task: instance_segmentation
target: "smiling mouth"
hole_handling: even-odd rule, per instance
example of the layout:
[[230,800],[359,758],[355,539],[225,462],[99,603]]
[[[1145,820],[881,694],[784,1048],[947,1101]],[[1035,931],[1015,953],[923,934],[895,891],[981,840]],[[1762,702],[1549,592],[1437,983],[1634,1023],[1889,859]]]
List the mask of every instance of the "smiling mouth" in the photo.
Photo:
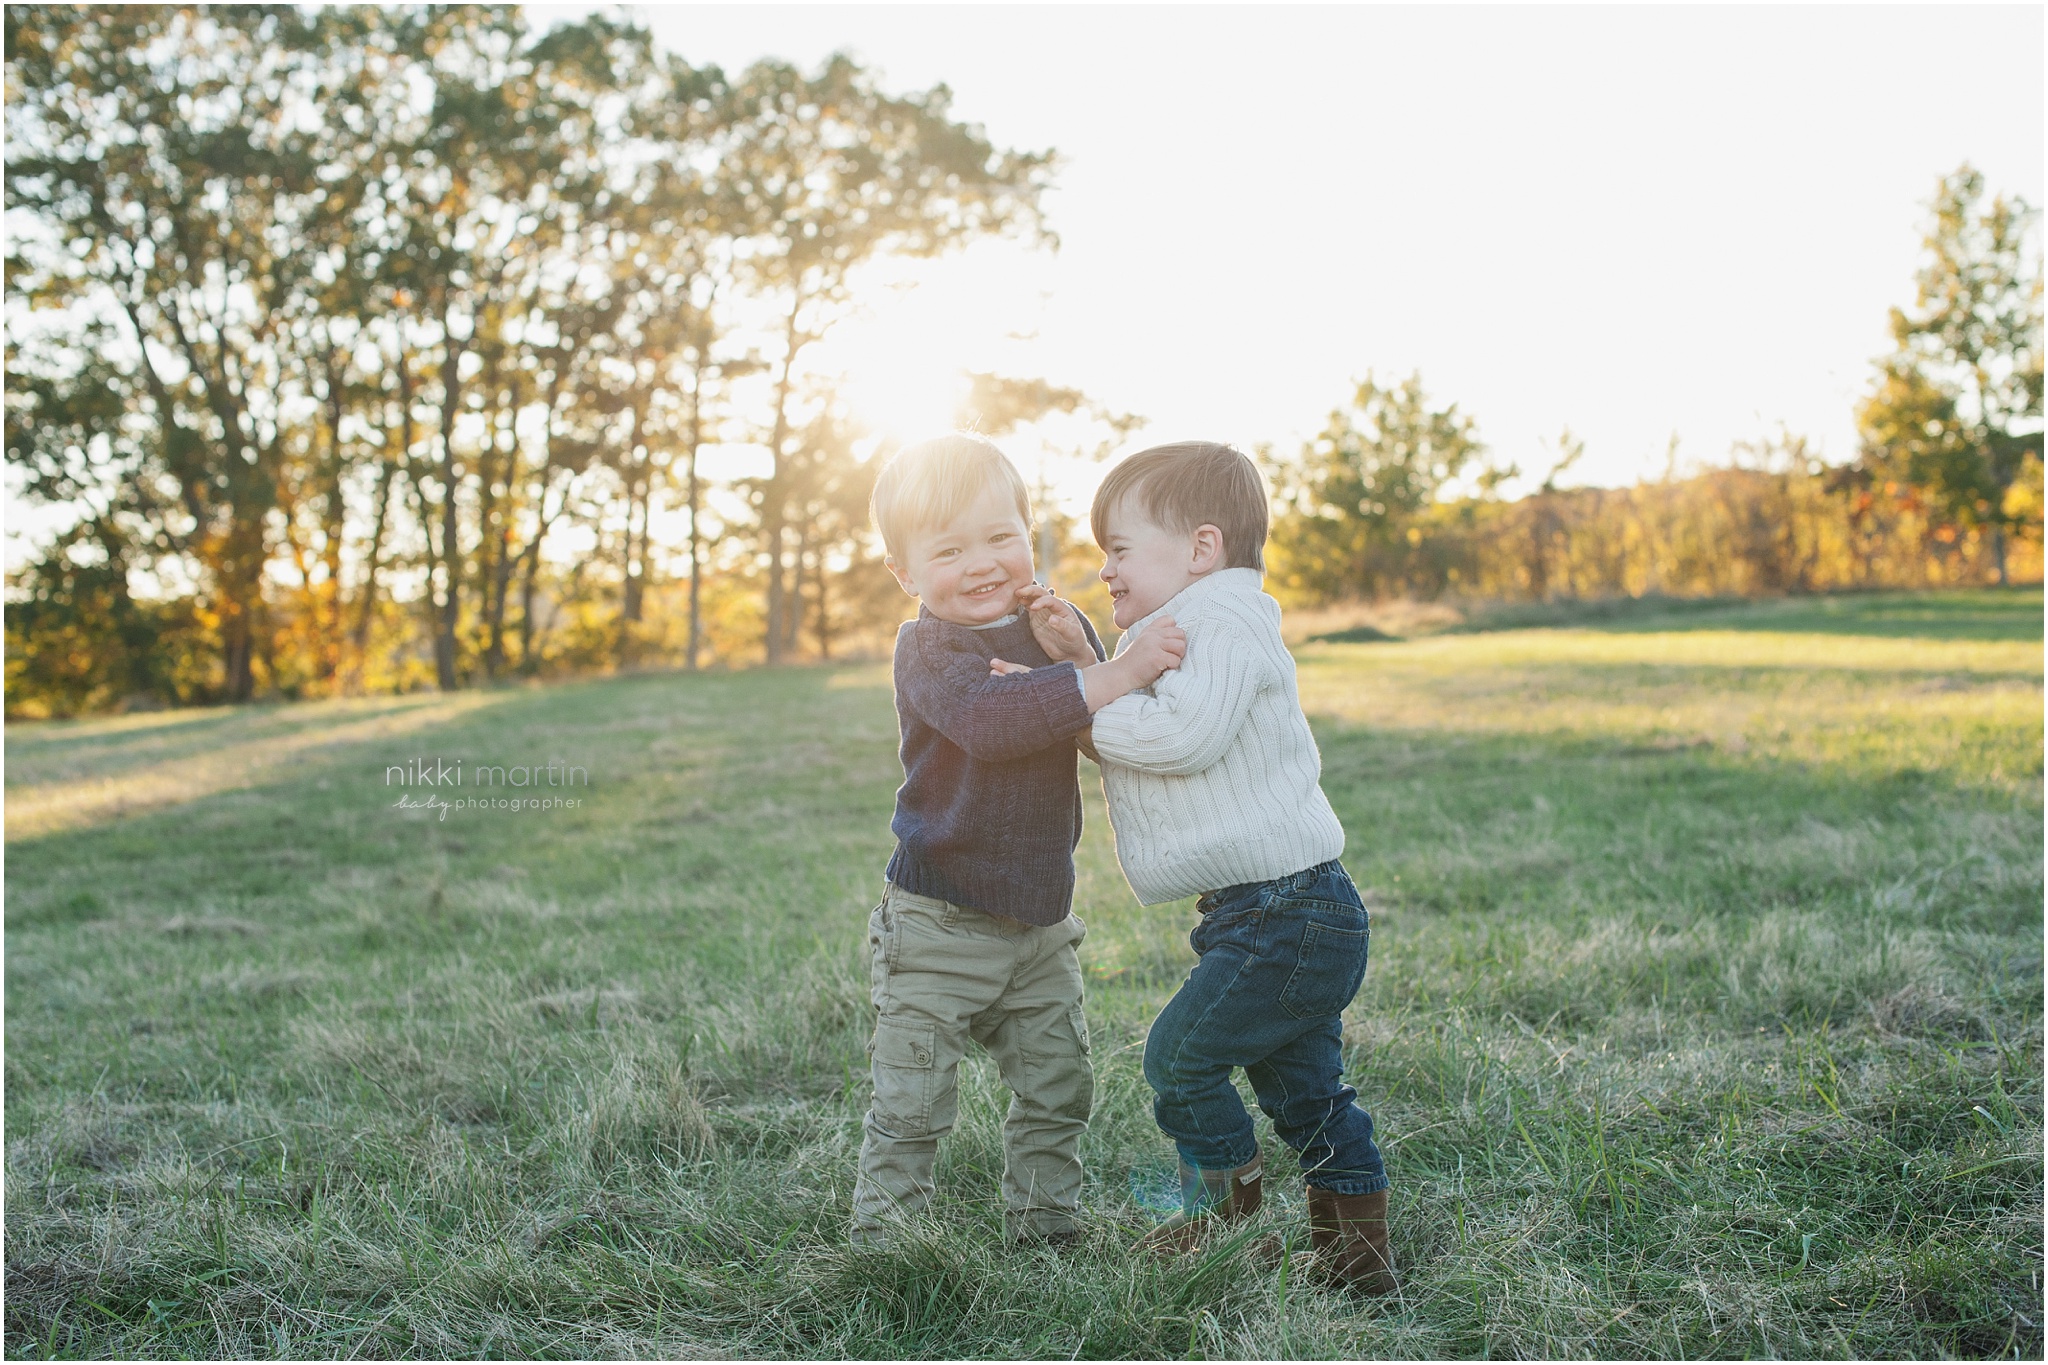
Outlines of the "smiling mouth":
[[971,598],[985,598],[1007,586],[1007,581],[998,581],[981,587],[968,590],[964,595]]

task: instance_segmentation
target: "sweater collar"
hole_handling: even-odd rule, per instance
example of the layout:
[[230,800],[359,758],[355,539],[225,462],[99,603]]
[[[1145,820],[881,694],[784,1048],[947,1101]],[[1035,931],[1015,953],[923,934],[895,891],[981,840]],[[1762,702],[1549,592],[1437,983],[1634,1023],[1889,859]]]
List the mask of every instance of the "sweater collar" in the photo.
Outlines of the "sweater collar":
[[1179,619],[1183,613],[1212,596],[1255,594],[1262,592],[1263,578],[1259,570],[1247,567],[1233,567],[1214,571],[1193,582],[1154,611],[1133,624],[1124,634],[1126,638],[1133,637],[1160,616],[1170,615]]
[[930,611],[924,604],[919,603],[917,620],[919,625],[924,628],[967,632],[979,638],[992,638],[1006,635],[1022,625],[1025,634],[1030,634],[1028,623],[1023,612],[1016,612],[998,620],[981,626],[967,626],[943,620]]

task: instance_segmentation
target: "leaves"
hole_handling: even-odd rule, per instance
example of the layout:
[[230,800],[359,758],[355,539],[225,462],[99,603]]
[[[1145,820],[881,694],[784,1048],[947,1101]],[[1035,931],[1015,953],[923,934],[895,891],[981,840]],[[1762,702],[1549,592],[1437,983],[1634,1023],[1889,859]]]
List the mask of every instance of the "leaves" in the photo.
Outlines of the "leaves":
[[[443,689],[578,650],[583,662],[629,661],[642,595],[666,567],[652,529],[673,500],[689,511],[693,584],[706,525],[723,532],[696,466],[704,445],[766,444],[775,468],[753,487],[777,611],[786,568],[817,603],[820,646],[827,640],[826,579],[862,562],[857,434],[802,354],[851,311],[863,268],[884,255],[934,255],[985,233],[1044,234],[1038,206],[1052,154],[1005,151],[952,117],[946,88],[893,95],[844,54],[809,72],[767,61],[734,76],[656,53],[645,30],[601,14],[532,35],[518,6],[416,7],[34,7],[7,12],[7,153],[15,343],[8,365],[8,447],[30,497],[95,516],[129,571],[190,588],[214,675],[201,693],[229,697],[409,684],[423,642]],[[803,603],[790,602],[769,647],[793,643]],[[600,570],[559,549],[573,528]],[[566,602],[577,642],[550,641]],[[616,629],[585,629],[609,608]]]
[[2029,250],[2037,214],[2024,201],[1998,194],[1986,205],[1983,175],[1966,164],[1943,180],[1934,200],[1914,309],[1890,315],[1896,352],[1880,361],[1873,389],[1857,409],[1866,469],[1920,490],[1947,521],[1961,527],[2021,528],[2029,517],[2030,503],[2010,504],[2008,493],[2032,465],[2038,471],[2042,449],[2042,281],[2036,252]]
[[1383,388],[1369,375],[1357,388],[1348,406],[1333,411],[1322,433],[1304,448],[1297,463],[1279,466],[1281,502],[1290,514],[1275,527],[1275,538],[1296,588],[1325,595],[1374,594],[1392,586],[1396,568],[1390,561],[1406,554],[1408,525],[1453,480],[1479,462],[1485,451],[1473,422],[1453,405],[1432,409],[1417,373],[1397,385]]

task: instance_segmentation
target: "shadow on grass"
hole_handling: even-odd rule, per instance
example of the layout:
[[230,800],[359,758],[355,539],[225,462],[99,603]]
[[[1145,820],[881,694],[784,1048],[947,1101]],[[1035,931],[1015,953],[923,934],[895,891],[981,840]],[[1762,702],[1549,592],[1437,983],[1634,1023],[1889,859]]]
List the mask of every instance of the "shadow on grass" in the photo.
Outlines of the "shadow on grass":
[[[887,689],[845,687],[841,670],[777,670],[743,675],[629,677],[532,691],[411,733],[309,750],[290,776],[11,843],[7,927],[60,927],[146,906],[157,915],[290,909],[321,880],[418,865],[438,881],[518,870],[528,894],[588,897],[627,880],[671,883],[681,904],[722,871],[767,879],[833,855],[821,840],[855,857],[874,850],[874,878],[887,854],[890,793],[896,778],[893,717]],[[1351,831],[1354,860],[1435,846],[1434,830],[1450,829],[1468,850],[1495,838],[1569,850],[1564,861],[1624,889],[1638,874],[1621,865],[1644,856],[1688,862],[1676,839],[1719,840],[1722,826],[1764,829],[1913,821],[1902,803],[1979,807],[1988,795],[1964,774],[1909,769],[1888,775],[1730,752],[1695,737],[1503,734],[1481,730],[1357,728],[1320,719],[1325,785]],[[581,809],[542,812],[395,810],[395,798],[475,795],[474,788],[392,788],[385,768],[424,756],[498,764],[564,758],[590,769]],[[1731,670],[1699,667],[1579,664],[1537,671],[1547,682],[1529,691],[1609,699],[1649,685],[1726,691]],[[1498,876],[1460,872],[1442,888],[1453,902],[1542,903],[1521,884],[1525,847]],[[1739,671],[1768,691],[1798,671],[1760,665]],[[1873,681],[1911,691],[1921,677],[1878,670]],[[1549,815],[1541,838],[1522,828],[1533,803]],[[1715,895],[1736,897],[1744,874],[1733,865]],[[271,730],[271,717],[250,716],[250,728]]]
[[[146,906],[163,914],[293,908],[323,879],[410,871],[440,879],[513,870],[537,879],[528,888],[588,896],[635,875],[667,880],[684,896],[713,869],[774,844],[808,822],[833,823],[835,802],[856,818],[871,817],[885,840],[894,732],[888,692],[835,687],[832,670],[789,670],[699,677],[636,675],[503,695],[400,734],[329,740],[294,750],[286,767],[253,764],[245,782],[126,813],[97,814],[89,824],[10,839],[7,927],[83,922]],[[165,763],[167,745],[185,748],[179,720],[166,714],[160,732],[141,726],[119,747],[97,731],[37,736],[47,768],[82,767],[67,745],[89,754],[93,778],[118,777]],[[267,708],[207,718],[213,745],[256,749],[393,709],[353,706],[287,717]],[[437,808],[432,801],[569,798],[581,801],[569,808]],[[451,769],[461,760],[462,783],[397,780],[389,769]],[[571,787],[539,776],[549,762],[578,765],[588,776]],[[478,788],[485,764],[503,772],[525,764],[528,784],[513,785],[517,771]]]

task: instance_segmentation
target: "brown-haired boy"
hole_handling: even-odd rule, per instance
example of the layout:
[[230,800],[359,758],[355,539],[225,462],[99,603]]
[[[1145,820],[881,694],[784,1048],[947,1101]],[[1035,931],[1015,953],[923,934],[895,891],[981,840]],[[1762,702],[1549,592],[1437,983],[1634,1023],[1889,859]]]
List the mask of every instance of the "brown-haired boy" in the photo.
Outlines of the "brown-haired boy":
[[[1205,1222],[1246,1218],[1260,1205],[1262,1161],[1253,1125],[1230,1078],[1242,1066],[1279,1136],[1299,1153],[1305,1170],[1312,1242],[1322,1264],[1343,1284],[1376,1294],[1396,1287],[1387,1244],[1387,1179],[1370,1118],[1341,1079],[1342,1015],[1366,972],[1370,917],[1341,862],[1345,833],[1319,784],[1320,757],[1298,700],[1294,664],[1281,639],[1279,606],[1260,589],[1268,509],[1263,481],[1247,456],[1223,444],[1191,442],[1148,449],[1115,466],[1097,493],[1091,518],[1125,651],[1138,649],[1163,620],[1177,620],[1188,641],[1183,666],[1096,712],[1092,728],[1121,865],[1141,902],[1150,905],[1199,894],[1192,944],[1200,959],[1151,1029],[1143,1059],[1158,1122],[1180,1151],[1184,1211],[1146,1239],[1155,1250],[1183,1250],[1197,1244]],[[1084,634],[1074,614],[1036,593],[1027,595],[1034,625],[1053,658],[1072,657]]]

